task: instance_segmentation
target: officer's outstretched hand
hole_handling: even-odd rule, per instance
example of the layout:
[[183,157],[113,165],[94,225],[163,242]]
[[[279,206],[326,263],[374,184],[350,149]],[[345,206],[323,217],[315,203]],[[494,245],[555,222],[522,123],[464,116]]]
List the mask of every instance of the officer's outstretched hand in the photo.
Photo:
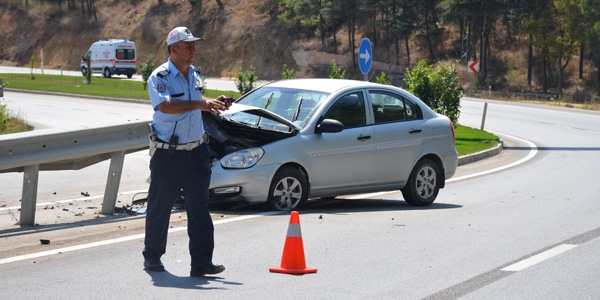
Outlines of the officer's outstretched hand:
[[205,100],[208,108],[209,108],[212,114],[216,116],[220,114],[221,110],[222,111],[228,110],[230,106],[231,106],[234,99],[231,97],[229,97],[222,95],[214,99],[209,99]]

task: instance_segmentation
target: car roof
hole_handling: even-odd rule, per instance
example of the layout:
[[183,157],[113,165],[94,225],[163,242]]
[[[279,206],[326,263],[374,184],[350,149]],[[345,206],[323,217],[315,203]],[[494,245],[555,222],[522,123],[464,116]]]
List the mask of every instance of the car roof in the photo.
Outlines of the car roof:
[[382,85],[370,82],[346,79],[315,78],[309,79],[297,79],[281,80],[265,85],[266,87],[289,88],[295,88],[304,89],[328,93],[333,93],[339,90],[351,87],[359,88],[362,87],[380,87]]

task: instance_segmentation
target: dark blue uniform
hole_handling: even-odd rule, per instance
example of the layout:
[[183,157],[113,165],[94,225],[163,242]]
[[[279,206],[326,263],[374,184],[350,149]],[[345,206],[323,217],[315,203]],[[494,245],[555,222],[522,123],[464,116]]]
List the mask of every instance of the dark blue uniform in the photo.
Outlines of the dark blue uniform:
[[[146,259],[158,259],[165,253],[171,212],[174,203],[182,187],[185,194],[188,223],[189,248],[191,257],[191,265],[199,267],[212,266],[212,257],[214,245],[214,228],[208,208],[210,176],[209,146],[203,142],[204,129],[200,109],[180,114],[166,114],[159,111],[156,106],[167,100],[202,100],[202,80],[196,68],[189,66],[188,74],[182,74],[170,60],[155,69],[148,81],[148,91],[154,111],[152,126],[159,143],[167,144],[174,133],[179,138],[178,143],[183,147],[171,153],[166,149],[157,148],[152,156],[150,163],[151,176],[146,217],[146,233],[143,254]],[[183,148],[186,143],[189,147]]]

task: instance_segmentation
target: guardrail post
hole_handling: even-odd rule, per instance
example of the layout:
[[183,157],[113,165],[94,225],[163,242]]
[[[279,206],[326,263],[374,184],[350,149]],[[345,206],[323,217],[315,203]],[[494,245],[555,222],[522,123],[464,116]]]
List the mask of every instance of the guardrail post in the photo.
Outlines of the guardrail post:
[[23,185],[20,218],[19,225],[35,225],[35,213],[36,209],[37,195],[39,172],[39,165],[24,166]]
[[104,198],[101,213],[104,214],[113,214],[115,209],[122,172],[122,169],[124,161],[125,151],[118,151],[112,153],[111,161],[108,174],[107,183],[105,189]]

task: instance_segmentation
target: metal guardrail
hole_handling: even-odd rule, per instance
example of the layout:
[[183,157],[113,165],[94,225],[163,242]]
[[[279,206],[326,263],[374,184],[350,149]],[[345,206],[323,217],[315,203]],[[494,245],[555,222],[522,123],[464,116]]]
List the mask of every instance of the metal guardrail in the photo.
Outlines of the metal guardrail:
[[77,170],[110,158],[110,164],[101,213],[106,214],[112,214],[116,203],[125,154],[145,149],[149,147],[148,136],[148,121],[100,127],[81,127],[74,129],[51,129],[4,135],[0,135],[0,173],[13,172],[23,172],[23,191],[21,204],[20,225],[34,225],[39,170]]

